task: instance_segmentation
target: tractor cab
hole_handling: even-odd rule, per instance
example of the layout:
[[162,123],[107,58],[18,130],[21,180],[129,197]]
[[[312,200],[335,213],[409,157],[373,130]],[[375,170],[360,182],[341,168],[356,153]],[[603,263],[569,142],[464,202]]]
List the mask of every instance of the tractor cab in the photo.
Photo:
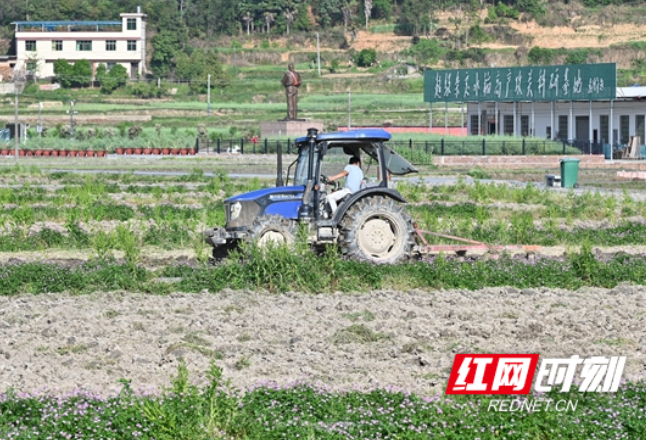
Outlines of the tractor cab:
[[[326,177],[334,175],[343,170],[352,156],[360,159],[364,180],[359,193],[367,194],[364,190],[386,189],[390,188],[390,177],[404,175],[417,172],[415,167],[385,143],[392,137],[383,129],[364,129],[354,131],[317,134],[313,143],[313,135],[296,139],[298,156],[290,165],[287,172],[288,187],[290,180],[294,185],[307,187],[311,182],[311,206],[316,208],[311,215],[317,220],[328,219],[332,215],[325,201],[326,196],[342,187],[341,182],[336,181],[331,185],[326,182]],[[348,196],[341,201],[346,202],[351,198]],[[307,207],[307,200],[303,205]]]

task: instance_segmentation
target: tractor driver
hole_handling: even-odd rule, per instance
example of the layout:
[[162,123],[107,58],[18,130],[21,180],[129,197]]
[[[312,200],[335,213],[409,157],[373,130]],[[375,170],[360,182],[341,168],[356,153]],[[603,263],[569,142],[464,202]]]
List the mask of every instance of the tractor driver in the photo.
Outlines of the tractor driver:
[[349,163],[341,173],[327,178],[327,183],[337,180],[346,176],[345,187],[338,191],[332,193],[327,196],[327,200],[333,213],[337,210],[337,202],[346,196],[360,190],[364,175],[361,169],[361,163],[359,157],[354,156],[350,158]]

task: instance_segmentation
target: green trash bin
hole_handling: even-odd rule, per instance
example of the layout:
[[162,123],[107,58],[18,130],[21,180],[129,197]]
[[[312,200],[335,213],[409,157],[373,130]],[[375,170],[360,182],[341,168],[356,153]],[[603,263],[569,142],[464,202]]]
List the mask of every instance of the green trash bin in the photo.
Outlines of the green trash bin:
[[572,158],[565,158],[560,160],[561,178],[561,187],[569,188],[578,187],[578,172],[580,159]]

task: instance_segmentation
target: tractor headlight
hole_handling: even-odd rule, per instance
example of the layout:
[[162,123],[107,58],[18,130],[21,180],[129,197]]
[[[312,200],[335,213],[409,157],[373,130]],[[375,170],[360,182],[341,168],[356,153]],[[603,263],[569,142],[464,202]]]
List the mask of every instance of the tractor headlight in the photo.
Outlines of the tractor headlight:
[[240,214],[242,206],[238,201],[230,206],[230,220],[233,221],[237,219]]

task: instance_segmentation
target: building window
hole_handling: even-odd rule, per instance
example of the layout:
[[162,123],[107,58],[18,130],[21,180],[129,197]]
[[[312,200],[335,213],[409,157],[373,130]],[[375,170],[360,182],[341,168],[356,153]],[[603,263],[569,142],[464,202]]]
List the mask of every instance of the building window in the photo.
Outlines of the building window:
[[37,69],[37,62],[35,61],[29,61],[26,63],[26,67],[27,71],[33,71]]
[[551,126],[547,126],[546,129],[546,138],[551,140],[552,136],[552,133]]
[[514,119],[513,115],[504,115],[504,126],[503,124],[504,130],[504,134],[507,135],[512,135],[514,131]]
[[128,40],[127,43],[127,50],[130,51],[136,51],[137,42],[134,40]]
[[558,119],[558,127],[557,138],[560,140],[568,140],[568,116],[566,115],[560,115]]
[[621,115],[620,118],[620,143],[623,144],[627,145],[629,141],[630,136],[629,133],[629,115]]
[[137,28],[136,18],[128,18],[127,21],[127,30],[136,30]]
[[645,125],[645,115],[636,115],[635,121],[636,125],[636,130],[635,135],[640,137],[640,145],[644,145],[646,140]]
[[114,40],[107,40],[106,43],[106,51],[116,51],[116,41]]
[[521,136],[525,137],[530,135],[529,130],[529,116],[527,115],[521,115]]
[[62,51],[63,43],[61,40],[53,40],[52,43],[52,50],[55,51]]
[[471,126],[470,131],[471,135],[478,135],[479,133],[478,120],[478,114],[474,115],[472,113],[471,118]]
[[92,51],[92,41],[80,40],[81,41],[76,41],[76,50],[79,51]]
[[607,115],[600,115],[600,130],[601,142],[605,144],[606,143],[610,143],[609,130],[609,116]]
[[112,62],[108,62],[107,65],[107,71],[109,72],[116,64],[117,63]]
[[26,41],[25,42],[25,50],[28,51],[36,51],[36,41],[30,40]]

